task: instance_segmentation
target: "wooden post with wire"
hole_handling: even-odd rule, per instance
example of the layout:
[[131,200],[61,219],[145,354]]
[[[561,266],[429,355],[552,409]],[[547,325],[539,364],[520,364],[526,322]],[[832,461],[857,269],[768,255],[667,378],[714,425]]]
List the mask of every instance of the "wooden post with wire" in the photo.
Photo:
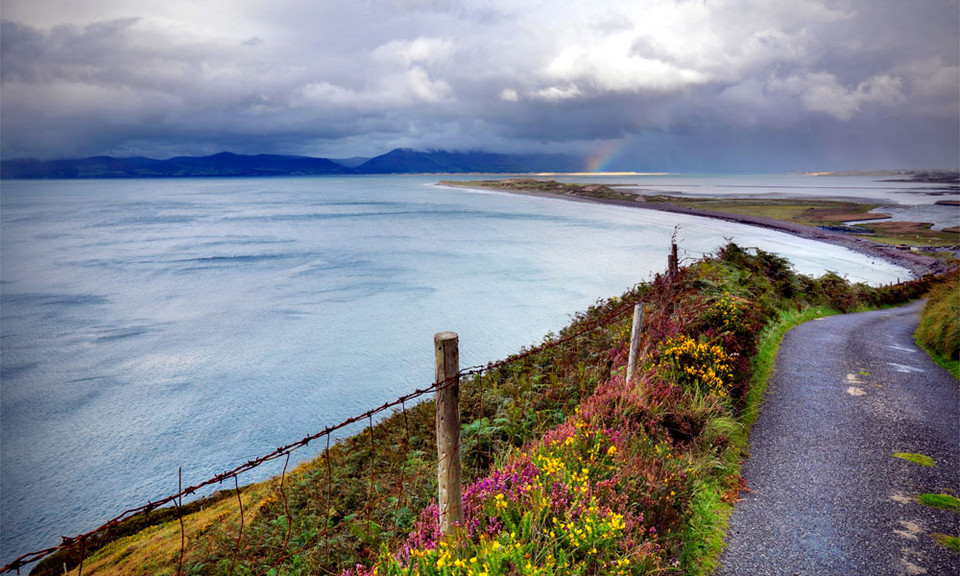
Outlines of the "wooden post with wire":
[[671,278],[675,278],[679,272],[678,249],[676,242],[671,242],[671,252],[668,258],[668,276]]
[[638,302],[634,307],[628,363],[626,381],[629,384],[635,376],[638,367],[639,357],[639,351],[642,338],[642,332],[644,312],[644,305]]
[[438,458],[439,510],[441,535],[449,535],[456,526],[462,524],[461,461],[459,446],[460,441],[459,386],[459,369],[458,335],[454,332],[441,332],[434,335],[436,359],[436,382],[441,384],[436,395],[436,427]]

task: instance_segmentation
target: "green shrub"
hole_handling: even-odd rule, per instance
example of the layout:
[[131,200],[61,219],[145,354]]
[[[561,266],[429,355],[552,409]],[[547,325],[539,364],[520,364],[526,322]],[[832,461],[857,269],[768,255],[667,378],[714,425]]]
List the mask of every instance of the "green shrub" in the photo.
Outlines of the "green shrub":
[[949,360],[956,361],[960,360],[960,272],[955,270],[944,278],[943,282],[935,286],[929,293],[928,300],[923,312],[920,324],[916,334],[918,341],[927,349]]

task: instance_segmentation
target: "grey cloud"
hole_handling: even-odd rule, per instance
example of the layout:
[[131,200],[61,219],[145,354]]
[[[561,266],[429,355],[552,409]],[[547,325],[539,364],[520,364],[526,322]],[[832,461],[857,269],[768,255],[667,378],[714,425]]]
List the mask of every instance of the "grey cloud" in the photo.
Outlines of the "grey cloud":
[[[589,151],[591,147],[618,145],[636,153],[624,155],[624,162],[646,163],[645,158],[672,164],[684,148],[697,151],[699,165],[723,158],[740,166],[775,152],[796,162],[869,159],[868,155],[914,162],[922,152],[941,162],[959,154],[960,67],[957,2],[829,1],[800,0],[788,3],[745,0],[723,4],[661,0],[549,3],[502,1],[403,0],[362,3],[236,2],[230,23],[192,21],[178,28],[157,17],[157,5],[129,0],[130,16],[78,24],[2,22],[2,153],[4,157],[137,153],[158,156],[222,150],[329,155],[376,154],[396,145],[522,151]],[[861,134],[898,139],[888,147],[860,144]],[[121,15],[123,10],[105,5],[90,14]],[[838,153],[839,143],[857,147],[861,154]]]

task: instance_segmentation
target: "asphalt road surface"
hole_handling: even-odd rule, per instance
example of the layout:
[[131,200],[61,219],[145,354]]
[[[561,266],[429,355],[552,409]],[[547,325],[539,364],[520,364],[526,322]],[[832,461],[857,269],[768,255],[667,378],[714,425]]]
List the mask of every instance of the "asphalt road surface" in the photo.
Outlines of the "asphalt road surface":
[[[944,493],[960,497],[960,384],[916,346],[912,336],[923,306],[920,302],[896,309],[830,317],[803,324],[786,333],[759,417],[750,435],[750,454],[742,471],[748,485],[732,515],[718,576],[800,575],[811,576],[960,575],[960,555],[936,544],[934,533],[960,536],[960,511],[935,509],[919,504],[913,497],[925,493]],[[936,466],[928,467],[892,456],[898,452],[917,453],[932,457]]]

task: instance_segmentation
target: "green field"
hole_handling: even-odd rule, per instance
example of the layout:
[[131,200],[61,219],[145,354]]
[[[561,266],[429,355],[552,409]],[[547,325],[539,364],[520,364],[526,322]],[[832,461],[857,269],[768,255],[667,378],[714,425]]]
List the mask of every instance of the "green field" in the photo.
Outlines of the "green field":
[[769,218],[814,227],[826,226],[848,228],[851,233],[885,244],[918,247],[946,247],[960,245],[960,226],[944,230],[931,230],[930,223],[890,221],[856,224],[857,221],[883,218],[882,214],[868,213],[882,205],[841,200],[820,200],[686,197],[638,194],[614,186],[566,183],[528,178],[510,178],[510,179],[463,182],[455,181],[443,182],[447,185],[486,188],[587,199],[624,201],[652,205],[668,205],[725,214]]

